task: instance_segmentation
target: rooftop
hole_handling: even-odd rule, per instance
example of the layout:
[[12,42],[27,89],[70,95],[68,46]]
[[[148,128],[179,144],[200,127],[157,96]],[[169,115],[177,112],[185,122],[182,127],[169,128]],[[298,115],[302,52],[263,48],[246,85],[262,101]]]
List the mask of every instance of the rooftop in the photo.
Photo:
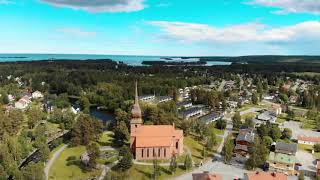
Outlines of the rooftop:
[[287,176],[285,174],[281,173],[276,173],[260,172],[252,172],[250,173],[246,173],[247,179],[250,180],[287,180]]
[[172,125],[145,125],[136,129],[136,131],[131,132],[131,136],[135,136],[136,138],[136,147],[157,147],[170,146],[172,142],[172,138],[176,138],[178,139],[182,137],[183,137],[183,131],[181,130],[176,130],[174,126]]
[[276,152],[286,152],[294,154],[297,152],[297,144],[290,144],[282,142],[277,142],[275,148]]
[[196,173],[192,174],[193,180],[222,180],[222,177],[220,175],[213,173],[206,172],[202,173]]
[[302,136],[298,136],[298,140],[311,142],[320,143],[320,137],[314,137]]
[[269,157],[269,161],[281,163],[288,164],[294,164],[296,161],[296,159],[294,155],[289,155],[281,153],[278,153],[270,152]]

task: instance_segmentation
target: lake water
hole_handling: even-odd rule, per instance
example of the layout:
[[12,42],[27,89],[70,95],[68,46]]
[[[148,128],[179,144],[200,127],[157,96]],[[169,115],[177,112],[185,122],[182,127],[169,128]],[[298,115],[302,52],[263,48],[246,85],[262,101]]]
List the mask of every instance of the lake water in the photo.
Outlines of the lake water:
[[101,120],[105,122],[106,121],[108,121],[115,120],[115,116],[111,113],[107,111],[103,110],[100,110],[95,107],[91,107],[90,110],[90,114],[91,116]]
[[[95,55],[89,54],[91,55],[83,54],[0,54],[0,62],[5,62],[26,61],[48,60],[57,60],[61,59],[74,60],[78,60],[99,59],[110,59],[116,61],[121,61],[129,65],[137,66],[141,65],[142,61],[170,61],[170,62],[174,61],[195,62],[199,60],[199,58],[194,58],[182,59],[179,57],[171,57],[170,55],[171,60],[170,60],[161,59],[169,56],[145,56],[123,55]],[[206,65],[230,65],[231,63],[232,62],[215,61],[211,61]]]

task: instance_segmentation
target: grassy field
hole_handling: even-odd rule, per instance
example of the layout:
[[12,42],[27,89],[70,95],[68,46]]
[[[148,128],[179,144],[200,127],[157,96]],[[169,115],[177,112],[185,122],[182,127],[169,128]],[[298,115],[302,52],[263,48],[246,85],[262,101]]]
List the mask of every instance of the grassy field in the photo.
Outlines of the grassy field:
[[202,153],[203,149],[203,145],[199,143],[199,142],[188,136],[184,138],[184,145],[188,147],[190,150],[192,154],[192,158],[195,163],[199,163],[203,160]]
[[87,172],[80,168],[80,158],[81,154],[85,152],[85,147],[81,146],[69,148],[67,148],[58,156],[50,170],[49,175],[49,180],[64,180],[83,179],[90,178],[99,176],[100,175],[100,171],[99,170],[90,172]]

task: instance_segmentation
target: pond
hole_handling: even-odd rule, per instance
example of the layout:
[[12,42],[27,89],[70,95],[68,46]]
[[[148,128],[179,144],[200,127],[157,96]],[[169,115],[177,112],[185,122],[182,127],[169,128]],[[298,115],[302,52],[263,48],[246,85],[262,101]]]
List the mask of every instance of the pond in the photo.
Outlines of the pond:
[[111,113],[107,111],[102,109],[98,109],[97,107],[91,107],[90,110],[90,114],[91,116],[101,120],[105,122],[107,121],[111,121],[116,119],[115,118],[114,114]]

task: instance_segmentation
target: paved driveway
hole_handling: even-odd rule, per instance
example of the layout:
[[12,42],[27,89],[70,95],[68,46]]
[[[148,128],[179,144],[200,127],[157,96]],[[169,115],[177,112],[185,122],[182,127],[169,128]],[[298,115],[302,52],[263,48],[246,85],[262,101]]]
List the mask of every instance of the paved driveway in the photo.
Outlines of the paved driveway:
[[296,155],[297,161],[298,162],[302,164],[303,169],[312,171],[316,171],[315,159],[311,153],[304,151],[299,150]]
[[192,180],[192,173],[203,173],[201,172],[206,171],[213,172],[219,174],[223,177],[224,180],[230,180],[238,178],[244,178],[244,173],[246,173],[248,171],[244,169],[239,167],[228,165],[225,164],[221,162],[210,162],[212,163],[207,163],[205,164],[201,167],[197,169],[190,173],[188,173],[173,179],[174,180]]
[[320,132],[313,131],[311,130],[303,129],[300,127],[301,123],[300,122],[290,121],[285,121],[282,126],[279,127],[282,128],[287,128],[291,129],[293,134],[292,133],[293,138],[292,136],[293,139],[297,139],[298,136],[311,136],[316,137],[320,136]]

